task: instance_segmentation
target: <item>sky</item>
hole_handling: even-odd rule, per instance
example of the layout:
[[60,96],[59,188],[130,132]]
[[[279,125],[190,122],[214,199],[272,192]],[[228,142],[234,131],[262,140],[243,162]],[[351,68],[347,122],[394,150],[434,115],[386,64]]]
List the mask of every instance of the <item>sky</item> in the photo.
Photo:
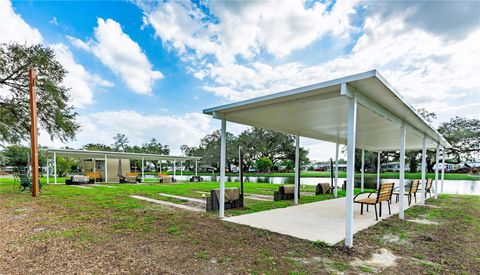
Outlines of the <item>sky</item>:
[[[81,128],[74,141],[63,144],[40,130],[40,144],[52,147],[68,146],[78,148],[87,143],[111,144],[115,133],[125,133],[132,144],[140,145],[153,137],[172,148],[172,154],[180,154],[180,145],[197,146],[201,138],[220,127],[219,121],[202,114],[203,109],[250,98],[291,89],[373,69],[377,69],[415,108],[424,108],[437,114],[436,125],[456,116],[480,119],[480,1],[384,1],[169,1],[18,1],[0,0],[0,43],[19,42],[29,44],[41,43],[54,49],[57,59],[68,72],[63,84],[70,88],[71,103],[75,108]],[[335,144],[302,138],[301,145],[308,148],[310,159],[324,161],[335,155]],[[245,126],[229,123],[226,130],[236,134],[246,130]]]

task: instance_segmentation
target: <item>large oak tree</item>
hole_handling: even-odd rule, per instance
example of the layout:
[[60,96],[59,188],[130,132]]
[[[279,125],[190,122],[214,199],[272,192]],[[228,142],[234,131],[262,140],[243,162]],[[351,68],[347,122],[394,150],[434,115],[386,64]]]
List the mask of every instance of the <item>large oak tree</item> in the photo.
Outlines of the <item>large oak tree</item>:
[[39,126],[47,132],[52,139],[57,138],[63,141],[73,139],[79,126],[76,122],[76,113],[70,103],[69,89],[62,84],[67,72],[56,59],[52,49],[39,45],[29,46],[15,43],[11,44],[0,43],[0,142],[14,143],[29,139],[30,127],[29,92],[29,84],[28,71],[31,67],[35,70],[37,83],[37,113]]

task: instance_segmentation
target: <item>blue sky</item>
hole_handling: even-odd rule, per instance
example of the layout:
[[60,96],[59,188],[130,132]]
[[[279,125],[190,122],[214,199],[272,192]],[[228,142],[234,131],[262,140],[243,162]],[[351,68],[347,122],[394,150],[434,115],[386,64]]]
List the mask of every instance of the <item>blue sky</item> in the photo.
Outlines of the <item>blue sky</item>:
[[[133,144],[140,144],[153,137],[170,146],[177,155],[182,144],[197,145],[201,137],[218,128],[219,122],[201,114],[202,109],[225,103],[281,91],[376,68],[417,108],[426,108],[438,114],[437,124],[455,116],[480,117],[480,85],[478,78],[480,71],[480,46],[480,2],[383,2],[319,1],[245,2],[197,1],[193,2],[95,1],[16,1],[0,0],[0,42],[42,43],[54,49],[58,59],[69,72],[64,84],[71,88],[72,103],[76,108],[82,128],[75,140],[66,145],[77,147],[90,142],[112,143],[111,137],[118,132],[127,134]],[[302,138],[302,143],[310,149],[310,158],[324,160],[334,155],[334,145]],[[40,140],[42,144],[58,147],[65,145],[42,134]],[[245,128],[238,125],[230,125],[229,130],[237,134]]]

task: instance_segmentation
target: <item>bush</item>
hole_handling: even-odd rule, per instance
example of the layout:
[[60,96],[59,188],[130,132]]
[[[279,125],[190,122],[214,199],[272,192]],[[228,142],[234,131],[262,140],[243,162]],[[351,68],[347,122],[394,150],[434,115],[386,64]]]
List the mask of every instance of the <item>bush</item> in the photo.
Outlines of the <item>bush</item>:
[[273,166],[273,162],[267,157],[260,157],[256,162],[256,167],[258,171],[263,172],[270,171]]

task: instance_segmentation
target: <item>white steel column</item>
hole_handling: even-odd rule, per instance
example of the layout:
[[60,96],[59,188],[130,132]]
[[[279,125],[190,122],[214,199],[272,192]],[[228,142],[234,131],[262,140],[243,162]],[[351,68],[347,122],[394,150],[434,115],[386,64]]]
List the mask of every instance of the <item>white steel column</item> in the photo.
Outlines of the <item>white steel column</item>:
[[176,175],[176,160],[173,160],[173,179],[175,179]]
[[104,169],[105,177],[104,181],[105,183],[108,182],[108,164],[107,155],[104,155],[104,162],[105,160]]
[[444,180],[445,164],[445,148],[443,148],[442,153],[442,163],[441,180],[441,192],[443,195],[444,189]]
[[363,148],[362,150],[361,161],[361,192],[365,191],[364,190],[364,161],[365,163],[364,159],[364,156],[365,152]]
[[426,189],[425,191],[426,183],[426,136],[425,134],[423,138],[422,151],[422,161],[421,166],[422,164],[421,177],[421,184],[422,188],[420,204],[423,205],[425,204],[425,199]]
[[298,198],[300,182],[300,163],[299,158],[300,160],[299,147],[300,147],[299,140],[299,135],[296,135],[296,139],[295,158],[295,175],[294,198],[294,205],[298,205]]
[[381,167],[381,163],[380,158],[381,152],[380,150],[377,154],[377,187],[376,185],[377,189],[378,190],[380,186],[380,175]]
[[225,182],[226,150],[226,120],[222,120],[221,123],[221,137],[220,158],[220,188],[219,209],[219,218],[223,218],[224,216],[224,196]]
[[334,197],[337,197],[338,179],[338,166],[339,150],[339,146],[338,142],[336,142],[336,146],[335,161],[335,170],[334,193]]
[[142,169],[141,173],[142,171],[141,176],[141,181],[144,182],[144,157],[142,157]]
[[400,219],[404,219],[404,203],[405,175],[405,151],[406,135],[406,131],[404,122],[403,122],[400,129],[400,160],[399,158],[400,164],[400,169],[399,174],[400,172],[399,183],[400,198],[399,211],[399,217]]
[[435,199],[438,199],[438,176],[439,161],[440,149],[440,145],[441,144],[437,143],[435,159],[435,167],[436,165],[435,172]]
[[348,114],[348,121],[347,144],[347,172],[346,195],[345,228],[345,244],[348,248],[353,246],[353,206],[354,184],[355,160],[356,127],[357,106],[356,95],[355,93],[352,98],[349,99]]
[[49,177],[50,173],[49,164],[49,160],[47,157],[46,172],[46,183],[48,186],[49,182]]
[[195,159],[195,176],[198,176],[198,161],[199,160]]
[[180,161],[180,173],[183,181],[183,161]]
[[54,184],[57,184],[57,161],[56,152],[54,152],[54,158],[53,156],[54,166]]

